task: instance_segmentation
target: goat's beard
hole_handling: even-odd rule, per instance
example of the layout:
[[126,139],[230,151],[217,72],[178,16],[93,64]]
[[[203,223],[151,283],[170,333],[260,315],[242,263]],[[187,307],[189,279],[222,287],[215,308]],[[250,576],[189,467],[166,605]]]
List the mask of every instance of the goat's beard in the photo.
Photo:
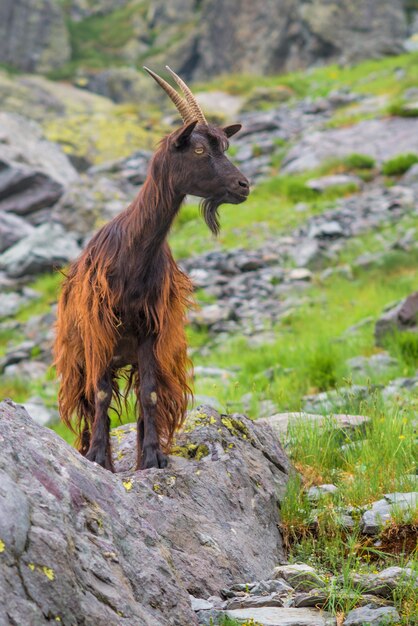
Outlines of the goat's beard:
[[216,236],[219,234],[220,228],[218,209],[222,203],[221,199],[212,197],[203,199],[200,204],[200,209],[204,219],[211,232]]

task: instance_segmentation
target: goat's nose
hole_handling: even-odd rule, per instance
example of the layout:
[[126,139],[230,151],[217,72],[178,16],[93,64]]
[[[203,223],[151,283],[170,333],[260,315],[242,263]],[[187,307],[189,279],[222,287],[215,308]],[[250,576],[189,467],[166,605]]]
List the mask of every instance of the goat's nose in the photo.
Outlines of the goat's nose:
[[240,186],[247,190],[249,189],[249,181],[246,179],[240,179],[238,182],[239,186]]

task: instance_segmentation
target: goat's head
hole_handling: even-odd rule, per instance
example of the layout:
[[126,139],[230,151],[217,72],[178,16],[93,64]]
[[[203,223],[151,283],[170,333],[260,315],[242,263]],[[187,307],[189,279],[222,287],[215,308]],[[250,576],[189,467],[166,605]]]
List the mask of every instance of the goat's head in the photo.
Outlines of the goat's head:
[[249,192],[249,181],[231,162],[224,154],[229,146],[228,139],[240,130],[241,124],[235,124],[222,128],[208,123],[196,100],[187,85],[172,70],[168,69],[184,92],[184,98],[169,84],[149,69],[145,68],[148,72],[168,94],[183,117],[184,126],[167,137],[164,143],[165,150],[170,156],[169,164],[172,183],[177,193],[183,195],[190,194],[202,198],[201,207],[204,218],[208,226],[215,235],[219,232],[218,207],[224,203],[239,204],[247,199]]

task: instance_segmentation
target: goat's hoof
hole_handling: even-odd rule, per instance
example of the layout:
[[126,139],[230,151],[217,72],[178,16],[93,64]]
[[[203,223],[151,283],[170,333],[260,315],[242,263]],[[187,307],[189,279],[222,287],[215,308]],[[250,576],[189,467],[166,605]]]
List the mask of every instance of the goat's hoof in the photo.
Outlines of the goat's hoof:
[[114,469],[112,461],[109,457],[109,455],[98,450],[89,450],[86,455],[86,457],[89,461],[94,462],[106,469],[114,473]]
[[160,449],[150,448],[144,448],[142,452],[142,456],[140,464],[138,469],[163,468],[167,467],[168,461],[167,457],[162,453]]

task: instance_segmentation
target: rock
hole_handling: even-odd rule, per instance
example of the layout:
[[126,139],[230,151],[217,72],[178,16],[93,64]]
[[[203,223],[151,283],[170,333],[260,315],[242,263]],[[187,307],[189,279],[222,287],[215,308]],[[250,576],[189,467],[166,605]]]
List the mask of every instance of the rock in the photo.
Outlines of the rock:
[[220,115],[226,119],[224,120],[231,120],[238,114],[242,107],[244,100],[242,96],[236,95],[221,91],[207,91],[203,92],[196,92],[195,95],[198,102],[204,112],[209,116],[214,115],[217,119]]
[[306,593],[296,593],[292,601],[292,605],[296,608],[312,607],[321,608],[326,604],[329,598],[329,594],[323,591],[319,590],[313,590]]
[[210,327],[218,323],[230,320],[234,318],[234,314],[232,308],[218,304],[213,304],[202,307],[200,310],[189,312],[189,319],[195,324],[199,326],[205,326]]
[[48,72],[60,67],[69,60],[71,52],[69,36],[61,6],[52,0],[37,0],[29,3],[24,0],[4,0],[0,6],[0,62],[27,72]]
[[335,175],[330,175],[321,177],[317,179],[312,179],[307,182],[306,186],[314,191],[323,192],[330,188],[338,186],[352,186],[358,188],[362,187],[362,182],[360,178],[353,175],[337,174]]
[[298,591],[309,591],[317,587],[325,587],[325,582],[317,573],[314,568],[305,564],[290,564],[288,565],[283,565],[279,566],[274,569],[274,578],[282,578]]
[[399,622],[401,618],[394,607],[371,608],[369,604],[365,606],[349,611],[343,623],[344,626],[362,626],[367,623],[368,626],[384,626]]
[[223,380],[228,380],[234,375],[233,371],[215,367],[195,366],[193,370],[195,376],[205,378],[203,377],[212,378],[219,378]]
[[141,102],[144,92],[147,92],[148,82],[147,77],[133,68],[127,67],[119,67],[115,68],[110,68],[96,73],[87,78],[85,86],[88,90],[106,97],[116,103],[129,102]]
[[361,356],[352,358],[347,361],[348,367],[355,372],[364,376],[370,375],[371,373],[376,374],[380,374],[387,373],[392,368],[398,366],[398,360],[385,353],[380,353],[367,357]]
[[22,361],[1,367],[1,362],[0,365],[0,370],[3,369],[3,377],[5,378],[19,380],[23,382],[32,383],[39,379],[43,379],[49,367],[43,362],[35,360],[29,360],[27,361]]
[[[0,253],[4,252],[7,249],[24,237],[32,233],[33,231],[33,227],[23,219],[10,213],[0,212]],[[0,173],[0,181],[1,179],[1,171]]]
[[413,166],[409,168],[402,178],[402,183],[406,185],[417,185],[418,183],[418,163],[417,163],[413,165]]
[[309,269],[300,267],[290,270],[290,271],[287,276],[287,278],[291,281],[311,281],[313,276],[311,271]]
[[394,307],[385,312],[376,323],[375,328],[375,340],[377,345],[381,345],[387,335],[397,330],[411,330],[418,331],[418,292],[415,292]]
[[318,225],[314,225],[309,231],[309,237],[319,239],[338,238],[344,236],[344,231],[340,223],[335,220],[327,222],[326,221]]
[[[324,0],[316,0],[306,5],[290,0],[286,5],[285,11],[274,2],[255,7],[249,0],[240,1],[234,0],[225,5],[221,0],[203,3],[200,19],[201,29],[196,34],[195,62],[183,65],[192,69],[192,75],[200,78],[225,73],[276,73],[283,70],[290,71],[315,63],[334,60],[354,60],[401,50],[403,42],[407,34],[407,25],[401,2],[384,0],[359,0],[353,5],[334,3],[330,4]],[[234,29],[226,28],[225,24],[234,24]]]
[[393,511],[400,512],[407,514],[408,511],[412,511],[418,504],[418,492],[410,493],[398,493],[388,494],[382,499],[373,503],[371,508],[363,514],[361,522],[361,527],[364,534],[374,535],[378,534],[383,526],[392,519]]
[[215,608],[214,607],[213,603],[201,598],[197,598],[191,595],[189,596],[192,608],[195,612],[203,610],[209,610],[213,608]]
[[237,609],[245,609],[265,607],[283,607],[283,599],[280,594],[272,593],[271,594],[259,596],[252,594],[248,596],[240,598],[238,597],[233,599],[228,602],[226,607],[228,610]]
[[322,485],[310,487],[307,493],[307,497],[312,501],[316,501],[320,499],[325,496],[334,494],[338,492],[338,487],[332,484],[322,484]]
[[306,135],[287,153],[282,165],[282,169],[285,173],[298,172],[319,167],[323,161],[333,158],[342,158],[354,153],[365,153],[375,159],[379,164],[401,153],[418,152],[418,119],[410,118],[384,118],[363,121],[353,126],[314,132]]
[[0,318],[9,317],[14,315],[32,300],[37,299],[40,295],[30,290],[25,288],[19,292],[2,293],[0,304]]
[[149,163],[152,156],[151,152],[144,150],[137,150],[127,158],[116,160],[91,167],[88,171],[88,175],[97,176],[98,174],[108,176],[115,175],[118,180],[122,179],[134,185],[139,185],[144,183],[147,175]]
[[16,278],[52,270],[56,268],[61,267],[78,256],[80,249],[73,235],[65,232],[60,224],[46,223],[35,229],[30,235],[26,236],[0,256],[0,269],[4,270],[9,277]]
[[46,407],[42,399],[38,397],[31,397],[22,405],[36,423],[43,426],[54,419],[57,420],[58,416],[58,413],[53,414],[50,409]]
[[252,619],[258,624],[265,626],[336,626],[336,620],[328,613],[323,612],[321,613],[313,609],[307,608],[255,608],[251,609],[238,609],[226,611],[226,615],[231,618],[239,621],[243,620],[248,621]]
[[391,399],[395,396],[409,395],[418,389],[418,374],[417,376],[408,378],[409,377],[403,377],[392,380],[382,391],[382,397],[386,400]]
[[[276,433],[279,438],[285,437],[288,432],[289,425],[300,423],[313,422],[324,423],[326,419],[323,415],[317,414],[312,414],[301,412],[291,412],[289,413],[278,413],[265,418],[260,418],[257,423],[267,423]],[[354,430],[363,429],[366,424],[370,421],[369,417],[358,415],[332,414],[332,418],[335,423],[336,427],[347,433]]]
[[[38,213],[46,208],[51,207],[60,197],[66,187],[77,180],[78,176],[68,159],[57,145],[45,140],[40,127],[34,122],[30,122],[20,116],[0,112],[0,212],[9,212],[26,217],[33,221]],[[2,218],[2,223],[7,229],[5,237],[14,239],[14,243],[21,238],[20,234],[15,235],[15,228],[24,231],[14,219],[14,225],[9,218]],[[27,232],[24,234],[29,234],[30,227],[26,227]]]
[[362,385],[353,385],[346,387],[342,387],[337,390],[333,390],[326,392],[322,392],[318,394],[308,395],[304,397],[305,401],[304,410],[308,413],[317,411],[321,411],[333,414],[339,410],[343,409],[348,406],[358,403],[368,397],[372,391],[372,388]]
[[[0,623],[27,623],[46,624],[58,616],[63,624],[81,623],[85,616],[96,625],[117,624],[121,615],[127,623],[150,626],[180,626],[198,624],[188,596],[206,597],[237,580],[257,580],[284,555],[279,531],[278,502],[285,487],[289,462],[267,426],[260,427],[244,417],[221,416],[210,409],[195,411],[177,442],[178,452],[190,458],[172,456],[166,470],[134,471],[136,428],[130,424],[113,431],[112,442],[117,474],[112,474],[82,457],[53,432],[35,424],[25,411],[10,402],[0,404],[0,539],[0,585],[3,601],[0,608]],[[212,537],[217,547],[202,544],[199,538],[202,532]],[[194,446],[203,448],[201,461],[192,460]]]
[[51,213],[51,219],[59,223],[68,231],[75,234],[80,240],[89,236],[106,222],[110,220],[126,208],[135,195],[133,189],[131,196],[124,192],[115,181],[102,175],[93,179],[84,177],[78,182],[69,188],[55,205]]

